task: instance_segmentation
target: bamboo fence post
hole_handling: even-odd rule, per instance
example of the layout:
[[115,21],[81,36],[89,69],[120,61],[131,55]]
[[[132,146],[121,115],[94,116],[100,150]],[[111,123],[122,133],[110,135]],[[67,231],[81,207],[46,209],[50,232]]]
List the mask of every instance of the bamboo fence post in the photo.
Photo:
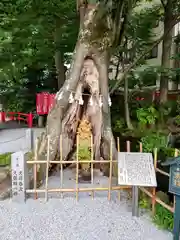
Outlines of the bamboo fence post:
[[[34,199],[37,199],[37,191],[36,193],[37,185],[37,165],[35,162],[33,165],[33,171],[34,185],[34,191],[35,189],[34,195]],[[36,138],[35,145],[35,152],[34,161],[37,161],[38,159],[38,141],[39,143],[38,138]]]
[[[152,211],[153,217],[155,215],[155,211],[156,199],[156,187],[154,187],[152,191]],[[155,172],[156,174],[157,162],[157,148],[155,148],[154,151],[154,164]]]
[[[117,147],[119,153],[120,151],[120,140],[118,136],[117,138]],[[120,198],[121,196],[120,197],[121,194],[119,189],[118,194],[118,199],[120,202]],[[118,159],[116,165],[117,163],[117,182],[118,180]]]
[[[93,136],[91,133],[91,162],[92,160],[91,165],[91,184],[93,188],[94,180],[94,171],[93,166],[94,168],[93,160],[94,156],[93,145]],[[94,192],[92,189],[91,197],[92,195],[92,199],[94,199]]]
[[112,139],[111,137],[110,150],[110,163],[109,178],[109,185],[108,198],[109,202],[111,200],[111,196],[112,182],[112,163],[113,165],[112,158]]
[[[78,188],[78,192],[91,192],[92,190],[95,191],[106,191],[106,193],[109,189],[108,185],[107,187],[95,187],[91,188],[91,187]],[[59,188],[50,188],[52,189],[48,189],[48,193],[53,193],[55,192],[60,193],[61,191],[64,192],[71,192],[76,193],[76,188],[63,188],[62,190]],[[127,186],[112,186],[112,187],[111,191],[112,190],[116,191],[120,189],[128,189],[131,187]],[[36,189],[37,193],[45,193],[45,189]],[[29,193],[33,193],[36,191],[33,189],[27,189],[26,192]]]
[[120,140],[118,136],[117,138],[117,147],[119,153],[120,151]]
[[79,137],[77,133],[76,140],[76,200],[78,201],[79,194],[78,193],[78,186],[79,172],[79,161],[78,157],[79,159],[78,153],[79,155]]
[[126,151],[129,152],[130,152],[130,141],[126,141]]
[[[175,157],[176,157],[180,154],[179,153],[178,149],[175,149],[174,156]],[[175,210],[176,199],[175,201],[175,197],[174,195],[173,207]]]
[[[130,141],[126,141],[126,151],[129,152],[131,151],[130,146]],[[131,194],[129,191],[129,196],[132,197],[133,195],[133,191],[132,193],[133,189],[133,185],[132,187]]]
[[47,148],[47,152],[46,167],[46,173],[45,188],[45,201],[49,200],[48,199],[48,183],[49,171],[49,167],[50,153],[50,137],[48,136]]
[[[62,148],[62,135],[60,135],[60,183],[61,189],[62,191],[63,185],[63,165],[62,160],[63,162]],[[63,198],[63,192],[61,191],[61,198]]]
[[139,147],[141,154],[143,151],[143,147],[142,142],[140,142]]

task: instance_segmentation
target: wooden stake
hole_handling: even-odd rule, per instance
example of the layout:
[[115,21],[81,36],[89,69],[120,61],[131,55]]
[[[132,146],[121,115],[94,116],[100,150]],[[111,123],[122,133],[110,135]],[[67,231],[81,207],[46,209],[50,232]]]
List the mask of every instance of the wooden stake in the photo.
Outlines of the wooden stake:
[[48,199],[48,183],[49,171],[49,167],[50,153],[50,138],[48,135],[47,150],[47,157],[46,162],[47,160],[46,165],[46,173],[45,188],[45,201],[49,200]]
[[179,154],[179,150],[177,149],[175,149],[174,157],[177,157]]
[[117,138],[117,147],[119,153],[120,151],[120,140],[118,136]]
[[141,154],[143,151],[143,147],[142,142],[140,142],[139,147]]
[[129,152],[130,152],[130,141],[127,141],[126,144],[126,151]]
[[[34,195],[34,199],[37,199],[37,191],[36,193],[37,185],[37,165],[35,162],[33,165],[33,173],[34,177],[33,175],[34,181],[34,191],[35,189]],[[38,159],[38,142],[39,142],[37,137],[35,144],[35,152],[34,161],[36,162]]]
[[[174,156],[175,157],[176,157],[180,154],[179,153],[178,149],[175,149]],[[175,194],[173,198],[174,198],[173,205],[174,210],[175,209],[176,199]]]
[[[120,151],[120,140],[118,136],[117,138],[117,147],[119,153]],[[120,197],[121,194],[119,189],[118,194],[118,199],[120,202],[121,195]],[[117,164],[117,170],[118,168],[118,161],[117,159],[117,163],[114,164]],[[117,173],[117,178],[118,178],[118,174]],[[118,183],[118,179],[117,180],[117,185]]]
[[79,162],[77,161],[79,161],[78,157],[79,151],[79,137],[77,133],[76,140],[76,199],[78,202],[78,196],[79,198],[78,194],[79,196],[78,191],[78,186],[79,172]]
[[112,182],[112,140],[111,138],[110,149],[110,163],[109,178],[109,185],[108,198],[109,202],[111,200],[111,196]]
[[[152,211],[153,217],[155,215],[155,211],[156,199],[156,189],[154,186],[152,193]],[[155,171],[156,173],[157,163],[157,148],[155,148],[154,151],[154,165]]]
[[[33,161],[29,160],[31,161],[27,161],[27,164],[39,164],[46,163],[46,160],[38,161],[40,160],[36,161],[32,160]],[[90,158],[90,160],[86,160],[86,164],[87,163],[92,163],[90,162],[97,163],[102,163],[102,159],[98,160],[93,160],[93,162]],[[76,160],[70,161],[65,160],[67,161],[62,161],[63,164],[76,164]],[[59,163],[60,161],[59,160],[57,161],[58,160],[54,161],[53,160],[48,163],[60,164]],[[107,160],[103,160],[103,163],[108,163],[111,161]],[[85,161],[83,160],[79,160],[78,163],[84,163]],[[117,162],[117,160],[112,160],[112,162]]]
[[[91,164],[91,184],[93,188],[94,180],[94,165],[92,161]],[[93,135],[91,135],[91,160],[93,161],[94,156],[93,145]],[[93,200],[94,198],[94,192],[93,190],[91,194],[92,198]]]
[[[88,187],[84,188],[78,188],[78,191],[80,192],[84,192],[101,191],[109,191],[109,187],[95,187],[91,188]],[[74,192],[72,193],[76,192],[76,189],[72,188],[66,188],[68,189],[62,188],[64,189],[56,188],[52,189],[48,189],[48,193],[51,192],[49,193],[60,192]],[[131,187],[126,185],[127,186],[112,186],[112,187],[111,191],[112,190],[116,191],[122,189],[131,189]],[[34,193],[35,191],[34,189],[26,189],[26,193]],[[38,193],[45,193],[46,190],[44,189],[38,189],[36,190]]]
[[[156,202],[163,206],[163,207],[167,209],[171,212],[173,213],[174,211],[174,209],[170,206],[163,202],[163,201],[156,197]],[[152,193],[143,187],[140,187],[140,190],[145,193],[145,194],[151,198],[153,197]]]
[[[62,148],[62,135],[60,135],[60,178],[61,190],[63,187],[63,166],[62,159],[63,161]],[[63,192],[61,192],[61,198],[63,198]]]

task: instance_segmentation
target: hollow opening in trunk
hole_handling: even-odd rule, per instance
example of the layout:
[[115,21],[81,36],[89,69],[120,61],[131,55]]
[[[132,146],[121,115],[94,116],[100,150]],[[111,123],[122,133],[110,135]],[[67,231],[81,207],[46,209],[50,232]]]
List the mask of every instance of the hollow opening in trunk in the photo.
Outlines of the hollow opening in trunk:
[[[87,161],[91,159],[91,141],[92,129],[90,121],[87,113],[88,109],[88,105],[90,101],[91,95],[92,97],[90,86],[89,88],[88,84],[84,84],[84,85],[81,90],[82,97],[83,103],[82,105],[78,103],[77,108],[74,114],[73,118],[71,113],[70,117],[70,121],[66,122],[64,126],[68,129],[68,137],[72,139],[73,139],[73,143],[72,148],[67,156],[67,160],[75,160],[76,158],[77,144],[76,139],[77,133],[78,135],[78,156],[79,160],[83,160],[87,162],[85,162],[81,164],[79,164],[80,174],[80,182],[86,181],[90,181],[91,180],[91,176],[90,165]],[[58,168],[57,164],[53,164],[50,169],[51,174]],[[66,164],[63,168],[71,167],[73,168],[72,164]],[[60,153],[58,153],[56,157],[58,158],[60,157]],[[71,103],[75,105],[75,102]],[[77,126],[75,126],[76,124],[76,120],[77,122]],[[71,129],[73,129],[73,131],[69,131]],[[70,105],[71,109],[72,105]]]
[[[92,129],[87,112],[90,99],[91,95],[91,91],[90,87],[86,84],[85,84],[82,89],[82,93],[83,105],[80,105],[81,111],[81,115],[78,127],[77,128],[77,132],[79,140],[78,152],[78,156],[79,160],[86,161],[91,159],[91,141]],[[80,164],[80,172],[79,181],[81,182],[85,181],[89,181],[91,180],[91,176],[90,165],[88,162],[85,162]]]
[[[62,143],[63,147],[62,160],[76,160],[76,149],[78,153],[78,159],[81,161],[85,161],[81,164],[79,164],[81,169],[81,176],[87,175],[86,181],[90,176],[90,164],[86,161],[92,159],[91,152],[91,148],[93,148],[93,159],[98,160],[109,159],[110,148],[113,135],[107,126],[105,126],[109,124],[103,121],[104,116],[102,110],[102,105],[108,103],[103,103],[103,99],[102,95],[100,91],[100,83],[99,72],[92,58],[86,57],[82,68],[78,83],[76,87],[69,95],[69,102],[68,107],[63,117],[61,124],[62,132]],[[103,173],[106,167],[105,164],[94,164],[92,165],[96,168],[100,168],[103,167]],[[113,151],[114,159],[116,159],[116,150],[114,147],[114,141],[113,144]],[[78,136],[78,150],[76,144],[77,134]],[[58,153],[57,155],[58,159],[59,159]]]

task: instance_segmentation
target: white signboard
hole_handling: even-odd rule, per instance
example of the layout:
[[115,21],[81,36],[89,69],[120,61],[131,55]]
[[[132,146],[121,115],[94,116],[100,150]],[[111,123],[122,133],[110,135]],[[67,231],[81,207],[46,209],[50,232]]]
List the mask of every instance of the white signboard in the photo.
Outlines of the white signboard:
[[156,187],[157,185],[156,176],[154,167],[153,162],[153,158],[151,153],[143,153],[123,152],[119,152],[118,155],[118,184],[121,185],[139,186]]
[[28,188],[28,174],[26,161],[24,152],[20,151],[20,152],[13,153],[11,156],[12,177],[12,199],[15,200],[21,201],[25,201],[25,189]]

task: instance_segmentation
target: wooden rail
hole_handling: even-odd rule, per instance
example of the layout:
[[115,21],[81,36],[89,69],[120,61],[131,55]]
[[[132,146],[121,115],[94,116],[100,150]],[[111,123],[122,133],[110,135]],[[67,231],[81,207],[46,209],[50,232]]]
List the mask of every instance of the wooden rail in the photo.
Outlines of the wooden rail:
[[[173,207],[169,205],[164,202],[158,197],[157,196],[156,192],[156,188],[153,188],[152,194],[151,192],[146,189],[148,188],[140,187],[139,189],[152,199],[152,214],[155,215],[155,207],[156,203],[158,203],[171,212],[174,213],[175,199],[175,197],[173,203]],[[163,175],[169,177],[170,175],[170,174],[162,170],[157,167],[157,149],[155,149],[154,152],[154,165],[156,172],[158,172]],[[174,156],[177,157],[179,152],[177,149],[175,149]]]
[[[93,138],[91,135],[91,159],[87,160],[79,160],[79,138],[77,135],[76,143],[77,147],[76,152],[76,160],[70,161],[64,161],[62,157],[62,136],[60,136],[60,160],[54,161],[49,161],[49,142],[50,140],[48,136],[48,140],[47,159],[45,160],[38,160],[37,150],[38,142],[37,140],[36,143],[35,152],[35,156],[34,160],[27,161],[27,164],[33,165],[34,186],[33,189],[28,189],[27,188],[26,193],[33,193],[34,195],[34,199],[38,199],[38,193],[45,193],[45,199],[47,202],[48,198],[48,193],[61,193],[61,197],[63,197],[63,193],[66,192],[74,192],[76,197],[77,202],[79,198],[79,192],[91,192],[92,199],[93,199],[96,191],[107,191],[107,197],[110,202],[111,198],[111,195],[112,191],[117,191],[119,201],[120,199],[120,190],[123,189],[131,189],[131,186],[113,186],[112,184],[113,170],[113,164],[116,164],[116,171],[117,169],[117,165],[118,161],[117,160],[113,160],[112,155],[112,141],[111,139],[110,154],[110,160],[94,160],[93,157]],[[103,163],[109,164],[110,171],[109,172],[109,181],[107,185],[102,187],[96,186],[98,187],[93,187],[94,179],[94,174],[93,165],[96,163]],[[76,178],[75,189],[69,188],[63,188],[63,164],[76,164]],[[48,165],[53,163],[56,164],[60,164],[60,187],[55,189],[49,189],[48,186]],[[91,187],[88,187],[84,188],[79,187],[79,164],[86,162],[84,163],[90,163],[91,169]],[[37,168],[38,164],[42,164],[46,165],[45,188],[43,189],[37,189]],[[118,137],[117,142],[118,150],[120,150],[120,144],[119,139]],[[127,152],[130,147],[130,142],[127,142]]]
[[[133,188],[130,186],[118,186],[118,184],[115,186],[112,185],[113,167],[115,166],[118,172],[118,161],[112,159],[112,141],[111,139],[110,154],[110,160],[93,160],[93,138],[91,135],[91,159],[83,161],[84,160],[79,160],[79,138],[77,135],[76,143],[77,147],[76,152],[76,160],[70,161],[64,161],[62,156],[62,149],[63,151],[62,142],[62,136],[60,136],[60,160],[54,161],[49,161],[49,145],[50,140],[48,137],[48,141],[47,160],[38,160],[37,150],[38,142],[36,142],[35,155],[35,159],[27,162],[29,164],[33,164],[34,174],[33,173],[34,179],[34,189],[27,189],[25,193],[33,193],[36,200],[38,193],[45,193],[45,200],[48,201],[48,193],[61,193],[61,197],[63,197],[63,193],[68,192],[74,192],[78,202],[79,196],[79,192],[91,192],[92,199],[93,199],[96,191],[107,191],[107,197],[110,202],[111,196],[112,191],[117,191],[119,201],[120,199],[120,190],[123,189],[130,190]],[[96,163],[103,163],[109,164],[109,181],[107,186],[101,187],[93,187],[94,179],[94,174],[93,165]],[[76,164],[76,179],[75,188],[63,188],[63,164]],[[60,188],[50,189],[48,187],[48,168],[50,163],[60,164]],[[156,203],[158,203],[168,210],[173,213],[174,211],[174,207],[170,206],[161,200],[157,195],[156,188],[138,187],[143,192],[149,197],[151,198],[152,213],[155,214],[155,209]],[[91,164],[91,187],[79,187],[79,164],[80,164],[85,162]],[[45,189],[37,189],[37,164],[46,164]],[[157,167],[157,149],[154,149],[154,163],[155,171],[165,176],[169,177],[169,173],[165,172]],[[130,141],[126,141],[126,151],[129,152],[131,151],[131,145]],[[120,141],[117,137],[117,147],[119,153],[120,151]],[[143,146],[140,142],[139,148],[139,152],[143,152]],[[174,156],[178,156],[178,151],[176,148],[175,151]]]

